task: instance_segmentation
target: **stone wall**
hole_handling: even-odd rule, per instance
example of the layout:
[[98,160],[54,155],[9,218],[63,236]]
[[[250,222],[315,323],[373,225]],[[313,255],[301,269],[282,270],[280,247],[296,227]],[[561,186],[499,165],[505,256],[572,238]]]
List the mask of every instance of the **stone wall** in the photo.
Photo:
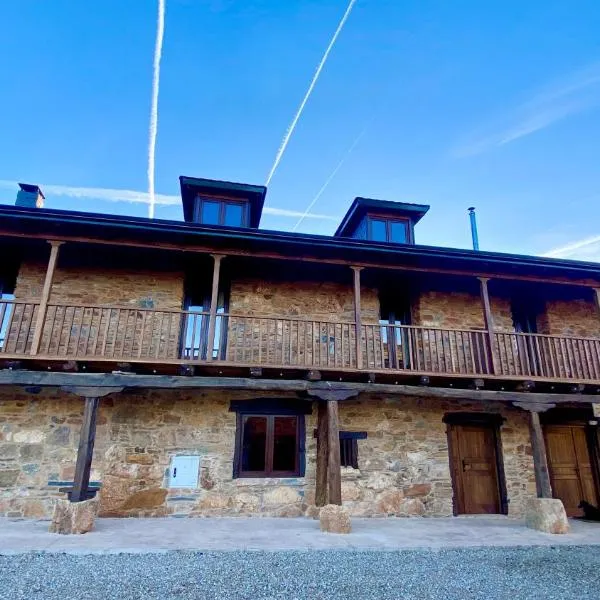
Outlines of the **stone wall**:
[[[313,513],[316,451],[314,412],[306,418],[306,476],[302,478],[270,479],[232,479],[236,418],[229,410],[229,400],[253,398],[248,393],[215,391],[170,391],[166,390],[116,394],[101,400],[91,479],[102,482],[101,513],[106,516],[215,515],[259,515],[296,516]],[[371,396],[339,405],[341,429],[367,432],[368,438],[358,441],[359,469],[342,469],[343,501],[353,515],[449,515],[452,511],[452,493],[445,425],[442,421],[444,413],[457,410],[499,412],[506,418],[501,435],[511,515],[522,515],[525,499],[536,494],[526,413],[496,404],[481,405],[425,399]],[[59,392],[43,391],[34,396],[19,389],[3,388],[0,393],[0,516],[48,517],[59,486],[72,481],[84,401]],[[168,489],[168,470],[172,455],[200,455],[199,485],[197,489]],[[276,395],[261,393],[262,398]]]
[[592,301],[583,299],[573,299],[569,300],[550,300],[546,302],[544,325],[543,333],[568,336],[581,337],[600,337],[600,316],[597,308]]
[[[242,362],[260,358],[262,363],[269,362],[275,364],[295,364],[312,367],[356,367],[356,340],[353,290],[351,286],[331,282],[287,281],[268,282],[256,280],[234,279],[231,286],[230,311],[233,316],[228,321],[227,360]],[[363,323],[373,325],[379,322],[379,298],[376,290],[364,287],[361,291],[361,309]],[[371,328],[379,337],[379,327]],[[365,350],[363,363],[367,365],[367,355]]]
[[[117,357],[121,356],[148,357],[158,354],[164,358],[177,358],[181,316],[169,310],[181,310],[183,301],[183,271],[155,271],[149,268],[107,268],[102,266],[81,268],[60,267],[60,259],[52,284],[46,321],[39,352],[66,356],[100,354]],[[12,352],[28,352],[31,345],[37,312],[29,305],[17,305],[7,340],[7,347]],[[40,301],[47,265],[41,262],[26,262],[21,265],[15,288],[15,300],[25,302]],[[109,305],[131,309],[119,311],[97,308],[75,308],[83,305]],[[72,306],[67,308],[52,304]]]

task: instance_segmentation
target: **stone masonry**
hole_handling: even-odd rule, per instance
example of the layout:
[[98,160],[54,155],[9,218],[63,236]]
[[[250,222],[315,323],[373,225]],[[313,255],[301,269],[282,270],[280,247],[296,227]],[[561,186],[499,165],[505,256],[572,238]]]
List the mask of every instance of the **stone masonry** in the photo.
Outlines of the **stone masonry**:
[[[315,514],[314,495],[316,444],[313,434],[316,423],[314,412],[306,421],[306,477],[279,479],[232,479],[236,415],[229,411],[229,400],[253,398],[247,393],[236,393],[164,390],[115,394],[101,400],[91,480],[101,482],[100,516],[148,516],[179,515],[202,516],[241,515],[299,516]],[[343,503],[351,515],[378,516],[443,516],[452,514],[452,490],[444,414],[454,410],[500,412],[506,420],[501,432],[510,515],[522,515],[526,500],[536,495],[526,413],[492,403],[486,405],[400,397],[370,396],[339,405],[341,429],[367,432],[367,439],[358,441],[359,469],[342,468]],[[49,518],[60,487],[73,479],[83,400],[54,390],[33,395],[17,388],[4,388],[0,394],[0,515]],[[168,489],[168,471],[171,458],[176,455],[200,455],[198,486],[194,489]],[[283,397],[279,395],[261,393],[261,397]]]

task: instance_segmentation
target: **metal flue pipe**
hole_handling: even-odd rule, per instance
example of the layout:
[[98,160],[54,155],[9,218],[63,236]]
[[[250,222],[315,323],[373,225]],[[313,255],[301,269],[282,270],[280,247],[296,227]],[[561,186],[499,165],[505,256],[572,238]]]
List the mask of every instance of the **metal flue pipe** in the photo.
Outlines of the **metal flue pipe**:
[[476,219],[475,207],[469,207],[468,209],[470,220],[471,231],[473,248],[475,251],[479,251],[479,244]]

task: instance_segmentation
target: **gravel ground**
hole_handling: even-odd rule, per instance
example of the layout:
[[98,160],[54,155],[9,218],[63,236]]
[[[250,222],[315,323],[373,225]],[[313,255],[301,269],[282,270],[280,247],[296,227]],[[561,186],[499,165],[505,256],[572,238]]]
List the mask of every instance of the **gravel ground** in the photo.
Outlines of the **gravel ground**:
[[111,600],[146,599],[174,600],[201,599],[262,599],[271,598],[302,599],[436,599],[508,598],[518,600],[530,598],[596,600],[600,597],[600,547],[576,547],[484,548],[435,551],[360,551],[210,552],[172,552],[161,554],[115,554],[93,555],[43,554],[35,553],[0,557],[0,598],[15,600],[74,598]]

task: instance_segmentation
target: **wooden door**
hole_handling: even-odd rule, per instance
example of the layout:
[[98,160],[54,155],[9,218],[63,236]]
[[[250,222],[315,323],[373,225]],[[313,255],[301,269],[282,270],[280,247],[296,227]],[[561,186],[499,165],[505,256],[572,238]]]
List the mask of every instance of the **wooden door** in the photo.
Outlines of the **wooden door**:
[[479,424],[475,425],[467,424],[451,424],[448,430],[449,434],[451,467],[454,493],[454,506],[455,514],[493,514],[501,512],[501,507],[496,448],[496,428],[492,425]]
[[564,505],[568,516],[583,516],[583,511],[577,507],[582,500],[597,506],[597,498],[585,428],[583,425],[547,425],[545,429],[546,448],[552,488],[554,497],[561,499]]

